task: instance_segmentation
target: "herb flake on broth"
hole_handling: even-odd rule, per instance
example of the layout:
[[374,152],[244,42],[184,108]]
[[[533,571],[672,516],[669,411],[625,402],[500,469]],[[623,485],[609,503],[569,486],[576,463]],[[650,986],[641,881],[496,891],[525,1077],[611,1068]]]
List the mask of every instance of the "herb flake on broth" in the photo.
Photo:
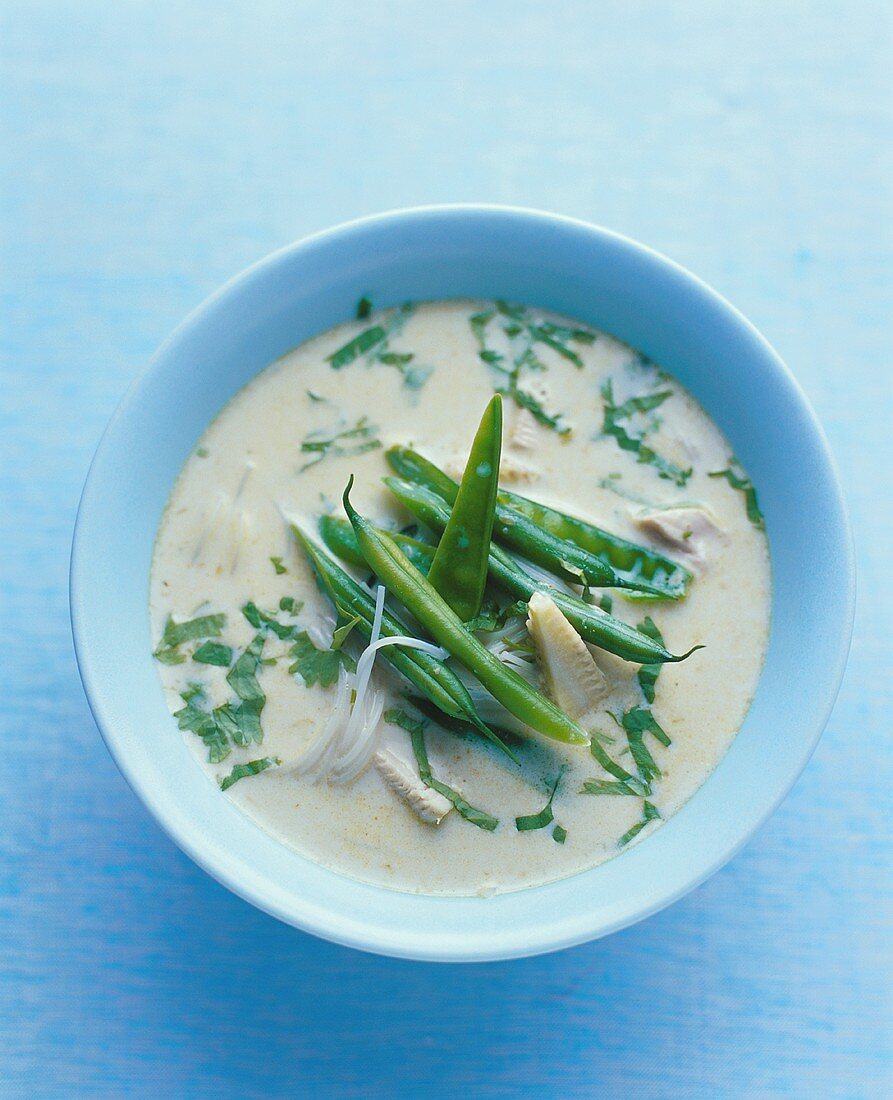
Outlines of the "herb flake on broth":
[[723,470],[711,472],[707,475],[711,478],[724,478],[732,488],[744,494],[745,508],[747,517],[754,527],[760,530],[765,530],[765,521],[763,515],[758,505],[757,494],[753,484],[733,456],[729,461],[729,467]]
[[620,405],[615,405],[612,380],[608,379],[604,384],[601,391],[604,404],[604,416],[602,428],[604,434],[613,436],[621,449],[636,454],[638,462],[651,465],[657,470],[660,477],[672,481],[678,486],[684,487],[693,472],[692,468],[683,469],[660,455],[645,443],[645,436],[650,429],[646,426],[637,434],[629,434],[629,421],[637,414],[644,414],[652,411],[673,395],[673,391],[667,390],[629,399]]
[[302,473],[323,461],[326,457],[355,457],[383,446],[375,436],[378,427],[369,423],[366,416],[361,416],[352,427],[345,426],[332,429],[319,429],[309,433],[301,445],[301,453],[314,455],[299,468]]

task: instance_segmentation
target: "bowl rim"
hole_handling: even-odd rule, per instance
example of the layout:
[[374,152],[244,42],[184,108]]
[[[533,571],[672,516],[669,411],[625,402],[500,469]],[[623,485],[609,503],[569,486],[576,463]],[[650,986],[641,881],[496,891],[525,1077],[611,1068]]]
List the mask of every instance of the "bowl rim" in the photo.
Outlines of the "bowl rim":
[[[737,854],[778,807],[808,763],[828,720],[842,682],[851,640],[855,599],[855,571],[852,533],[837,467],[824,432],[810,404],[791,371],[753,325],[734,306],[694,274],[663,254],[626,236],[585,221],[531,208],[498,204],[458,203],[401,208],[352,220],[309,235],[267,255],[234,276],[192,310],[161,345],[129,385],[102,434],[88,472],[79,503],[72,544],[69,589],[71,621],[76,658],[88,703],[106,746],[131,788],[171,839],[216,880],[247,901],[280,920],[335,943],[393,957],[432,961],[487,961],[528,956],[558,950],[610,934],[658,912],[698,886]],[[407,939],[405,931],[371,933],[361,920],[350,921],[301,898],[279,894],[259,880],[249,881],[227,862],[226,854],[196,835],[161,803],[156,792],[132,765],[125,742],[118,735],[108,710],[103,678],[106,668],[91,647],[89,634],[90,604],[84,597],[91,571],[91,523],[102,501],[96,498],[96,468],[120,420],[140,401],[143,389],[162,361],[222,303],[237,298],[259,278],[297,254],[340,242],[369,230],[386,230],[415,221],[470,218],[490,217],[519,225],[561,226],[620,249],[642,262],[675,276],[738,327],[760,352],[800,411],[818,450],[830,490],[840,592],[836,647],[825,663],[821,683],[812,687],[820,694],[820,706],[810,729],[798,737],[799,751],[750,825],[706,862],[677,877],[672,889],[657,890],[651,900],[590,927],[585,919],[559,932],[501,945],[493,932],[470,944],[436,933]],[[425,903],[446,910],[453,898],[425,895]],[[396,893],[342,876],[342,880],[360,889]],[[530,892],[525,890],[499,897],[518,897]],[[592,872],[583,872],[560,881],[567,882]]]

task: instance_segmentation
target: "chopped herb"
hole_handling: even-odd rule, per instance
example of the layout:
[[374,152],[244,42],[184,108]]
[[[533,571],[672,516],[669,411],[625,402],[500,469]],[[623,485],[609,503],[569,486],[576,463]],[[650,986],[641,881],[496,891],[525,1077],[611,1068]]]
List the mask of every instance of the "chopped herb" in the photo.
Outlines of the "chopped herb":
[[556,825],[552,833],[553,840],[559,844],[565,844],[567,837],[567,831],[562,825]]
[[195,453],[197,457],[203,458],[207,457],[209,453],[207,448],[203,446],[196,447]]
[[[276,634],[281,640],[291,640],[297,636],[298,628],[296,624],[285,624],[278,621],[274,614],[268,613],[258,609],[254,603],[249,601],[241,610],[246,619],[255,630],[269,630]],[[304,604],[297,605],[293,604],[298,610],[291,610],[290,614],[295,615]]]
[[223,667],[228,667],[232,659],[232,649],[228,646],[210,641],[206,641],[194,651],[192,658],[194,662]]
[[537,814],[519,817],[515,819],[516,828],[519,832],[539,830],[552,823],[553,819],[552,803],[564,772],[560,772],[551,787],[547,802],[543,809]]
[[355,671],[356,665],[352,657],[342,649],[318,649],[312,641],[306,631],[302,631],[295,636],[294,643],[288,653],[295,660],[288,670],[290,675],[299,674],[307,687],[318,683],[321,687],[329,687],[337,680],[341,666],[350,671]]
[[[642,665],[636,675],[643,694],[648,703],[653,703],[655,696],[655,684],[662,667],[660,663]],[[644,620],[637,628],[639,632],[657,641],[660,645],[664,645],[664,639],[659,629],[649,615]]]
[[486,603],[478,615],[465,623],[466,628],[472,631],[493,632],[502,629],[510,619],[527,615],[527,604],[523,601],[517,601],[501,607],[494,601]]
[[765,529],[765,519],[759,507],[755,488],[743,469],[734,457],[732,457],[728,469],[712,472],[707,475],[712,478],[725,478],[732,488],[743,493],[747,517],[754,526],[761,530]]
[[657,722],[650,710],[640,706],[636,706],[625,712],[621,719],[614,718],[625,731],[631,755],[636,764],[640,776],[645,783],[649,784],[660,776],[661,771],[644,741],[645,735],[649,733],[665,747],[669,747],[671,739]]
[[362,621],[361,616],[356,615],[351,617],[334,631],[331,649],[336,650],[341,649],[343,645],[356,625]]
[[381,447],[381,442],[375,437],[376,427],[368,423],[367,417],[362,416],[353,427],[346,427],[339,431],[323,430],[310,433],[301,445],[301,453],[314,455],[300,468],[301,472],[324,460],[327,456],[338,457],[356,456]]
[[272,564],[277,575],[281,575],[288,572],[287,568],[283,563],[282,557],[278,556],[271,556],[269,560]]
[[226,614],[218,613],[198,617],[194,619],[178,623],[169,615],[164,626],[162,637],[153,655],[156,659],[165,664],[179,664],[186,660],[186,656],[179,652],[179,646],[186,642],[220,635],[226,621]]
[[629,785],[639,785],[643,788],[640,793],[648,793],[650,788],[612,759],[604,746],[606,742],[611,743],[613,739],[604,734],[594,730],[591,734],[590,752],[594,759],[600,764],[602,768],[617,779]]
[[310,400],[315,403],[322,403],[328,400],[324,397],[311,390],[307,389],[306,393]]
[[622,780],[611,780],[591,779],[585,781],[579,793],[593,795],[629,796],[642,797],[643,791],[640,784],[635,787]]
[[230,774],[221,780],[220,787],[223,792],[241,779],[247,777],[254,776],[267,769],[281,764],[281,760],[273,757],[265,757],[234,766]]
[[[528,410],[539,423],[565,436],[572,430],[561,414],[549,412],[538,398],[522,385],[525,371],[541,371],[546,368],[533,351],[533,345],[538,342],[546,344],[581,367],[582,362],[574,351],[562,343],[562,339],[577,339],[585,343],[594,341],[594,334],[545,322],[538,324],[531,321],[526,308],[499,301],[496,310],[491,309],[472,315],[468,321],[479,347],[479,356],[482,361],[501,372],[505,377],[503,386],[496,391],[513,400],[517,406]],[[498,312],[511,322],[503,327],[503,332],[513,342],[511,367],[507,365],[503,354],[487,346],[487,327]]]
[[208,749],[208,760],[213,763],[219,763],[230,754],[231,749],[225,732],[221,730],[212,714],[197,704],[204,701],[204,694],[202,690],[195,691],[192,684],[188,693],[181,694],[186,706],[174,713],[180,730],[189,730],[201,738]]
[[257,679],[265,638],[265,633],[259,633],[237,659],[226,678],[230,686],[241,701],[234,711],[234,716],[244,737],[249,740],[259,743],[264,739],[260,723],[260,716],[266,701],[266,697]]
[[614,437],[621,449],[635,453],[638,462],[650,464],[657,470],[660,477],[672,481],[680,487],[684,486],[693,472],[691,467],[685,470],[659,455],[644,443],[644,435],[630,435],[620,421],[627,419],[635,413],[648,412],[659,406],[673,394],[668,390],[630,399],[618,407],[614,402],[612,382],[608,380],[601,389],[604,405],[603,433]]
[[641,820],[633,825],[618,841],[618,847],[623,847],[635,838],[645,827],[650,822],[661,818],[661,814],[653,804],[647,800],[644,800],[643,807],[643,815]]
[[303,601],[296,601],[292,596],[284,596],[280,598],[279,605],[280,610],[288,612],[293,615],[297,615],[303,607]]
[[367,297],[363,296],[358,301],[356,309],[356,320],[364,320],[369,317],[373,309],[371,300]]
[[421,780],[427,785],[449,800],[461,817],[470,823],[486,831],[494,831],[498,825],[498,820],[485,812],[472,806],[453,789],[434,778],[431,771],[424,738],[425,723],[414,719],[402,709],[392,708],[384,712],[385,721],[399,726],[409,733]]
[[352,363],[359,357],[385,341],[388,335],[386,329],[380,325],[375,325],[365,330],[335,352],[326,358],[333,369],[340,369]]
[[537,398],[527,391],[519,387],[517,375],[513,372],[510,377],[508,387],[495,391],[510,398],[521,408],[527,409],[540,424],[550,428],[560,435],[568,435],[572,430],[571,426],[564,421],[564,413],[549,413]]

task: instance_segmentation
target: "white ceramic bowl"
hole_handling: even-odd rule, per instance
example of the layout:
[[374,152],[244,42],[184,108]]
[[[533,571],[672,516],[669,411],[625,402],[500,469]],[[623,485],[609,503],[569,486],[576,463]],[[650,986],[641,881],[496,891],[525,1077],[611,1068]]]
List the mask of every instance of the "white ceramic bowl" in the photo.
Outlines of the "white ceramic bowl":
[[[647,248],[602,229],[549,214],[498,207],[454,206],[396,212],[341,226],[286,248],[249,269],[200,306],[170,337],[123,399],[100,443],[84,489],[72,552],[71,611],[78,661],[89,702],[109,749],[131,786],[169,835],[204,869],[241,896],[287,923],[343,944],[395,956],[434,960],[488,960],[547,952],[607,934],[653,913],[686,893],[725,863],[772,812],[791,787],[814,749],[836,696],[850,641],[854,588],[851,538],[841,492],[823,434],[795,380],[765,341],[739,313],[695,277]],[[753,706],[731,750],[689,803],[643,843],[594,869],[556,883],[487,899],[413,896],[366,885],[324,869],[286,849],[232,806],[194,762],[166,706],[152,659],[147,602],[152,545],[165,502],[184,461],[211,419],[249,379],[291,347],[348,318],[363,293],[379,304],[454,297],[506,298],[559,311],[628,341],[670,371],[700,400],[727,436],[758,487],[770,541],[774,582],[771,635],[767,659]]]

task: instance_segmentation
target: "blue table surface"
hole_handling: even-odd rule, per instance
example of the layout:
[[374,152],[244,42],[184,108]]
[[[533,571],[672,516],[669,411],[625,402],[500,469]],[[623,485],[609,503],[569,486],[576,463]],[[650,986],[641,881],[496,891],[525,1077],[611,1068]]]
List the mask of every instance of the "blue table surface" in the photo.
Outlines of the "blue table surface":
[[[893,270],[893,11],[886,2],[595,3],[579,0],[359,4],[275,0],[132,3],[7,0],[0,15],[0,276],[3,383],[0,392],[2,703],[4,758],[0,783],[0,1095],[382,1096],[428,1088],[456,1096],[888,1096],[893,1094],[893,957],[891,951],[890,569]],[[606,940],[539,960],[461,968],[392,962],[331,946],[274,922],[216,885],[163,836],[112,765],[89,714],[75,670],[67,614],[67,557],[78,494],[101,429],[134,373],[182,316],[232,273],[281,244],[349,217],[397,206],[462,199],[543,206],[604,224],[654,245],[707,279],[756,322],[796,372],[828,431],[851,505],[861,586],[854,647],[843,691],[816,755],[783,807],[729,867],[666,912]]]

